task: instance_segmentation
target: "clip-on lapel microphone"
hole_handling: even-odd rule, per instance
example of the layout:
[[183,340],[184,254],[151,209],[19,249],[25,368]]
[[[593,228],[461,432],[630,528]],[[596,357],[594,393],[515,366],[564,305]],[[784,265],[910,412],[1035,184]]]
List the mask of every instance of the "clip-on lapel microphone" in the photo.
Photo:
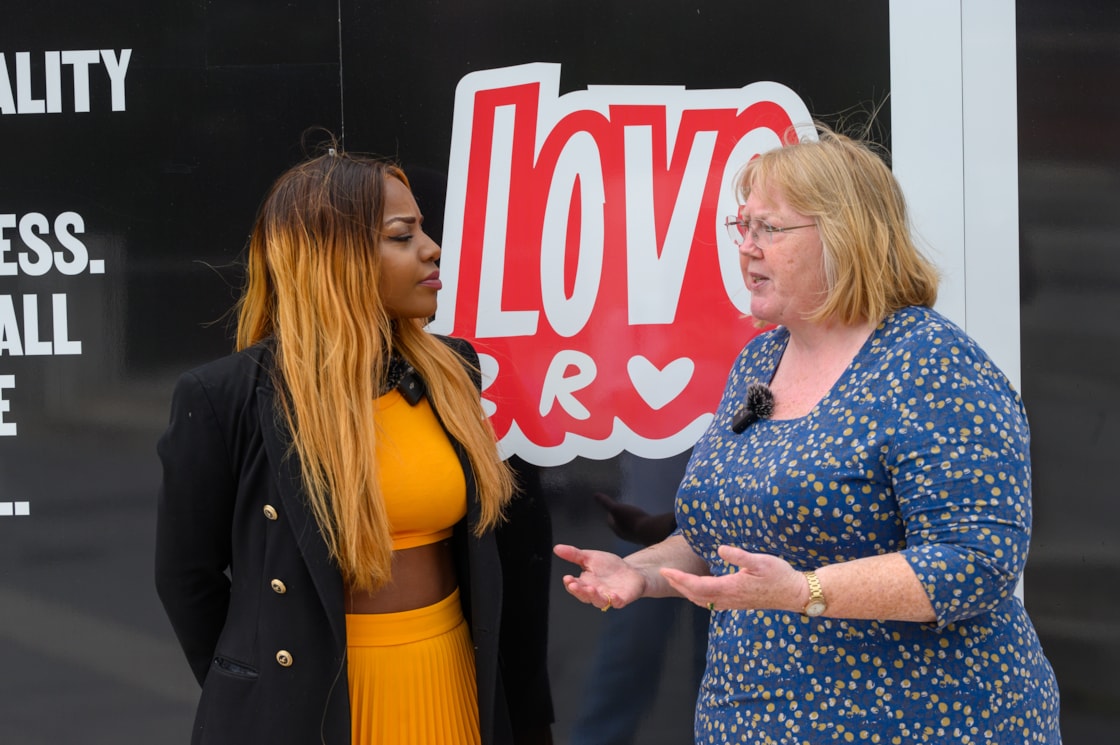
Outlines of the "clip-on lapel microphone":
[[739,410],[732,419],[732,431],[736,434],[741,434],[752,424],[760,419],[767,419],[772,415],[774,404],[773,394],[766,384],[754,382],[748,385],[743,406]]

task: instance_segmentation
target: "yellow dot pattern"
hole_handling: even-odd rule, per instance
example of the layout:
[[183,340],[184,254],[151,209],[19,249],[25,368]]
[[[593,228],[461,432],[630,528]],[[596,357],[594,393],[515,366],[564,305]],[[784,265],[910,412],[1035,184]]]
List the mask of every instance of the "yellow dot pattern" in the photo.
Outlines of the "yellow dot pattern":
[[964,332],[931,309],[907,308],[892,315],[877,328],[834,387],[807,416],[793,420],[759,420],[738,436],[730,427],[750,382],[770,380],[789,338],[783,327],[754,338],[736,361],[716,417],[695,448],[677,498],[677,517],[682,533],[715,575],[731,570],[715,553],[723,543],[777,555],[803,570],[888,552],[902,552],[923,584],[937,614],[936,624],[809,618],[785,611],[731,610],[712,613],[706,671],[697,702],[696,743],[1060,743],[1058,691],[1054,675],[1014,587],[1026,561],[1030,530],[1029,430],[1021,400],[1000,371]]

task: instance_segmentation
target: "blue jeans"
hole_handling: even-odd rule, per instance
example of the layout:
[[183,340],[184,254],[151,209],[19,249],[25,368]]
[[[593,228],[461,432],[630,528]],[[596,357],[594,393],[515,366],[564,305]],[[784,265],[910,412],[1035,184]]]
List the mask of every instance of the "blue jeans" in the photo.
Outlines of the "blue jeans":
[[[678,627],[690,636],[691,650],[689,690],[697,691],[704,669],[709,612],[692,604],[672,599],[643,599],[625,608],[608,612],[585,688],[585,693],[570,736],[570,745],[631,745],[641,724],[656,700],[667,647]],[[625,452],[621,457],[621,501],[636,505],[651,513],[662,513],[672,509],[676,491],[688,460],[688,452],[668,459],[650,461]],[[614,550],[622,556],[642,547],[618,540]]]

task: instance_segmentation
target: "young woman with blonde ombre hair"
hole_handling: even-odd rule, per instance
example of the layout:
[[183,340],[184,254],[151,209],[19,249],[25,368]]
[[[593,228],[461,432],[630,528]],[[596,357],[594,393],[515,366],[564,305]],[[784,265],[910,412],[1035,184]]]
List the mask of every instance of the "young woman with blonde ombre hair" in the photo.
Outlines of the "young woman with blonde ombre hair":
[[[157,588],[202,689],[192,743],[548,743],[551,715],[547,679],[512,690],[502,681],[523,680],[505,637],[546,640],[546,634],[502,628],[505,512],[515,493],[514,473],[501,459],[480,402],[478,357],[467,341],[430,335],[424,327],[437,308],[440,247],[422,231],[423,219],[403,171],[387,162],[331,150],[283,173],[263,200],[249,244],[246,287],[239,303],[237,353],[184,374],[176,388],[169,427],[158,445],[164,468],[157,539]],[[512,721],[518,711],[542,712],[534,723]]]

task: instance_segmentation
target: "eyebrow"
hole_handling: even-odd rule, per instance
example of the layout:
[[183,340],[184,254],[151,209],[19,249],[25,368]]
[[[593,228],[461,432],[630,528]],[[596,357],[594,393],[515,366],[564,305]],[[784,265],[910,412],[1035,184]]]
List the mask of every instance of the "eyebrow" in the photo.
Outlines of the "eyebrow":
[[773,213],[769,210],[764,208],[754,214],[745,211],[746,205],[743,204],[738,207],[737,214],[740,219],[746,218],[753,219],[764,219],[760,216],[765,216],[770,217]]
[[402,222],[411,225],[416,224],[422,220],[422,217],[418,219],[417,217],[410,215],[408,216],[395,216],[385,219],[384,224],[387,227],[396,222]]

